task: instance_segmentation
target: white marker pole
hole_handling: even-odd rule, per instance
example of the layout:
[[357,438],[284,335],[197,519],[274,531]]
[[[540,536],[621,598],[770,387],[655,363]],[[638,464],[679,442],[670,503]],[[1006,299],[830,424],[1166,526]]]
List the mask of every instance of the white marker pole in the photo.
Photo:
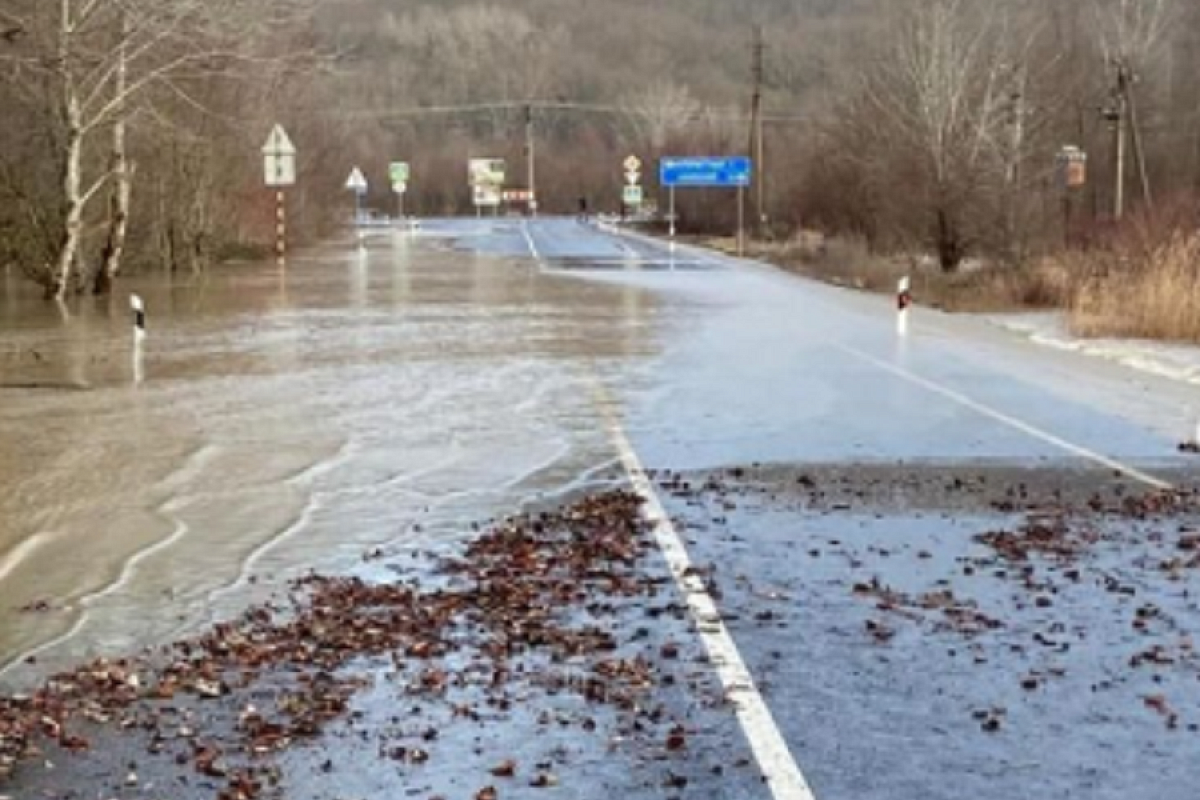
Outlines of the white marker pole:
[[133,294],[130,298],[130,304],[133,316],[133,363],[134,385],[141,385],[144,378],[143,343],[146,336],[146,316],[144,304],[140,296]]
[[365,250],[365,238],[362,215],[363,215],[362,205],[363,191],[356,189],[354,193],[355,195],[355,221],[359,251]]
[[897,289],[897,333],[901,336],[907,336],[909,331],[909,318],[912,301],[910,277],[906,276],[900,279]]
[[669,190],[669,226],[670,250],[673,254],[676,250],[676,206],[675,187],[671,186]]
[[287,249],[286,226],[287,221],[286,204],[286,198],[283,189],[278,189],[276,199],[276,256],[277,268],[283,271],[286,267],[286,253]]

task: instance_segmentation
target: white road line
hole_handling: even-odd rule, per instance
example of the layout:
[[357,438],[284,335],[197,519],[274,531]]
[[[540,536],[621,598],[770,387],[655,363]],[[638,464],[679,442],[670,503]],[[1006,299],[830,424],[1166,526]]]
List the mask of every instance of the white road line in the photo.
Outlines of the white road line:
[[543,259],[534,241],[527,221],[523,221],[521,229],[532,256],[539,266],[543,265]]
[[[962,393],[936,383],[865,352],[841,343],[833,342],[834,346],[855,357],[929,391],[951,400],[984,416],[1001,423],[1076,456],[1103,466],[1152,488],[1168,491],[1176,489],[1173,484],[1110,457],[1071,442],[983,404]],[[721,254],[711,254],[701,249],[682,244],[680,248],[689,250],[698,257],[718,263],[729,263],[729,258]]]
[[666,512],[628,438],[604,402],[602,409],[609,421],[611,436],[635,491],[644,501],[643,514],[686,602],[701,639],[757,761],[761,772],[774,800],[816,800],[813,792],[792,755],[771,713],[724,622],[716,603],[708,592],[703,579],[692,571],[692,564],[684,542]]
[[839,349],[882,370],[890,373],[912,384],[957,403],[984,416],[1001,423],[1071,454],[1113,470],[1150,487],[1162,490],[1171,490],[1175,488],[1172,484],[1112,458],[1075,444],[1023,421],[985,405],[959,392],[936,383],[921,376],[850,346],[839,343],[832,343]]

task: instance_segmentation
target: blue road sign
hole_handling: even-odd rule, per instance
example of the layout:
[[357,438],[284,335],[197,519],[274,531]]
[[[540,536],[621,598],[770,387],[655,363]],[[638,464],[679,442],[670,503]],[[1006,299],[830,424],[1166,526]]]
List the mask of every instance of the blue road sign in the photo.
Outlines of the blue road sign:
[[660,163],[660,182],[663,187],[690,188],[714,188],[747,187],[751,185],[752,173],[752,160],[746,157],[724,157],[718,158],[700,157],[690,158],[663,158]]

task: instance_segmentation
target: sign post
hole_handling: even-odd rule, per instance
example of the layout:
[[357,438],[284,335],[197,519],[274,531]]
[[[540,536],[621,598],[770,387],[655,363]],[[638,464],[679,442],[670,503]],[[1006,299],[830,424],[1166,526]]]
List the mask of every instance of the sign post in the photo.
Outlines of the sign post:
[[737,224],[738,228],[737,233],[737,252],[739,257],[745,256],[745,242],[746,238],[745,219],[745,199],[746,191],[744,187],[739,186],[737,190],[738,220]]
[[411,175],[410,165],[405,162],[393,162],[389,168],[389,176],[393,191],[397,198],[397,215],[399,220],[403,221],[405,216],[404,209],[404,198]]
[[1062,194],[1062,209],[1064,240],[1065,248],[1070,249],[1072,245],[1072,196],[1087,184],[1088,154],[1074,145],[1067,145],[1060,150],[1057,160],[1059,182]]
[[282,126],[276,125],[271,132],[262,150],[264,157],[264,178],[267,187],[276,189],[276,255],[277,265],[282,271],[286,266],[286,238],[287,218],[285,188],[295,184],[296,174],[296,149]]
[[753,164],[749,157],[727,157],[663,158],[660,163],[660,183],[670,190],[670,229],[671,249],[675,250],[676,223],[675,192],[677,188],[738,188],[738,225],[737,238],[739,255],[744,251],[744,191],[752,184]]
[[369,184],[361,170],[356,165],[347,179],[346,188],[354,193],[355,199],[355,223],[359,247],[361,249],[365,248],[362,221],[362,200],[369,188]]
[[473,202],[476,208],[477,216],[482,216],[482,208],[491,207],[497,216],[503,201],[503,190],[506,180],[506,163],[499,159],[481,158],[479,159],[470,159],[468,165],[468,174],[469,184],[472,190]]
[[676,222],[677,218],[676,205],[676,189],[673,184],[669,189],[669,210],[668,214],[669,220],[669,238],[670,242],[669,246],[672,253],[676,251],[676,243],[677,229]]
[[642,161],[635,155],[630,155],[623,163],[625,171],[625,178],[626,184],[623,188],[622,203],[622,220],[626,218],[628,210],[641,208],[645,196],[640,185]]

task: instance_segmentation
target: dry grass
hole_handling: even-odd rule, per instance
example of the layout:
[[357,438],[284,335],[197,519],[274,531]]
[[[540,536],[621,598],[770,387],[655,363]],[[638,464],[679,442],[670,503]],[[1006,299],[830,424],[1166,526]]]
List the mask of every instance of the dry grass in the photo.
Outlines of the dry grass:
[[[872,253],[864,241],[852,239],[828,239],[818,234],[806,232],[784,243],[751,243],[746,256],[829,283],[859,290],[889,294],[894,293],[900,279],[908,275],[912,280],[914,298],[919,304],[957,312],[992,312],[1065,307],[1072,296],[1072,283],[1068,269],[1061,264],[1049,260],[1023,268],[1000,267],[972,264],[957,273],[947,275],[927,259],[882,256]],[[709,240],[703,244],[731,253],[735,246],[734,240]]]
[[1160,245],[1140,250],[1119,250],[1091,258],[1081,269],[1087,269],[1087,277],[1080,281],[1070,304],[1070,324],[1074,334],[1087,337],[1139,338],[1200,343],[1200,233],[1183,234],[1177,233]]

